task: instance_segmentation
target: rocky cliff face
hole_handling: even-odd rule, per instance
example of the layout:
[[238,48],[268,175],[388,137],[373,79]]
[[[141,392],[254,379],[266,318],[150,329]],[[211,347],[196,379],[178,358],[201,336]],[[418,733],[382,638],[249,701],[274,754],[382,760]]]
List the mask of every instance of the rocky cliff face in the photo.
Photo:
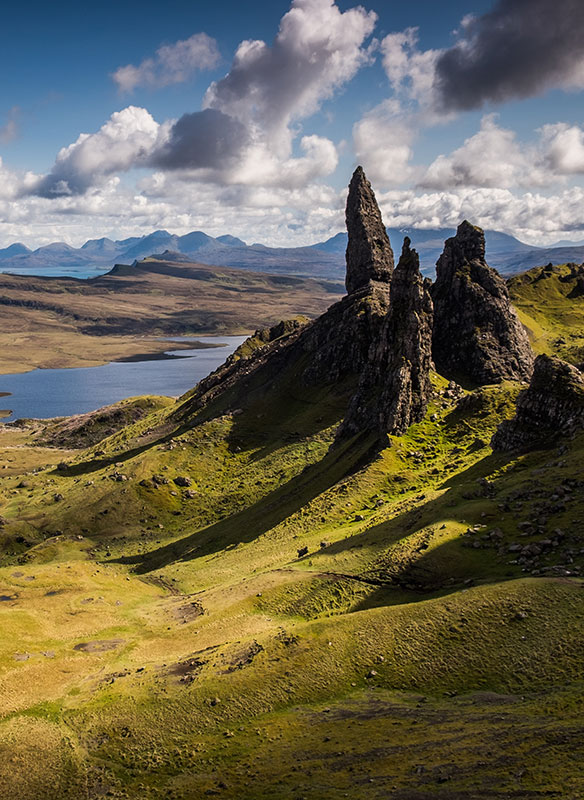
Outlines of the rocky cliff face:
[[485,241],[483,230],[465,221],[458,227],[456,236],[446,241],[444,251],[437,264],[437,276],[432,292],[434,307],[433,354],[437,370],[445,376],[480,384],[498,383],[504,380],[528,380],[532,374],[534,357],[529,343],[527,334],[511,304],[505,283],[496,271],[488,266],[485,260]]
[[399,262],[391,281],[389,311],[379,337],[372,344],[367,365],[363,372],[358,390],[351,403],[340,434],[353,434],[361,430],[375,430],[382,435],[388,433],[398,435],[403,434],[412,423],[419,421],[424,417],[432,390],[430,380],[433,307],[430,292],[430,281],[421,277],[418,254],[410,248],[410,240],[406,237]]
[[516,414],[513,419],[505,421],[500,425],[491,442],[493,449],[505,451],[519,449],[528,449],[548,443],[559,437],[568,435],[576,430],[584,427],[584,375],[576,368],[560,359],[540,354],[536,360],[533,374],[529,388],[520,394],[517,403]]
[[394,256],[374,193],[362,167],[357,167],[350,182],[346,208],[346,222],[348,234],[348,244],[346,252],[347,271],[346,276],[346,289],[349,294],[365,286],[371,280],[386,283],[390,280],[394,265]]
[[349,187],[346,208],[348,243],[346,254],[346,278],[347,296],[333,306],[307,329],[301,343],[305,351],[311,355],[303,375],[304,382],[308,385],[324,382],[336,383],[348,374],[361,375],[369,360],[371,350],[379,341],[386,323],[389,304],[389,288],[394,266],[393,253],[373,190],[362,168],[358,167],[353,174]]
[[330,308],[307,328],[299,343],[305,355],[307,365],[302,374],[302,380],[305,385],[336,384],[348,375],[360,376],[368,361],[370,349],[379,338],[388,313],[389,301],[389,285],[375,281],[348,295]]

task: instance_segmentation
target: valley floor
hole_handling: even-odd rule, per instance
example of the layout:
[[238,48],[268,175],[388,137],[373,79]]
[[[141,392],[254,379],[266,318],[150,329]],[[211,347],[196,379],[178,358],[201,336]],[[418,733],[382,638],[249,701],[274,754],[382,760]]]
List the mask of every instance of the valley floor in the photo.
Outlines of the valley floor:
[[52,368],[94,366],[146,353],[159,355],[168,347],[156,337],[168,335],[215,333],[223,335],[245,333],[296,314],[318,315],[337,299],[340,287],[333,282],[266,274],[229,268],[213,267],[185,262],[168,263],[155,259],[147,259],[135,267],[117,267],[112,272],[95,279],[51,278],[0,274],[0,373],[22,372],[37,368]]

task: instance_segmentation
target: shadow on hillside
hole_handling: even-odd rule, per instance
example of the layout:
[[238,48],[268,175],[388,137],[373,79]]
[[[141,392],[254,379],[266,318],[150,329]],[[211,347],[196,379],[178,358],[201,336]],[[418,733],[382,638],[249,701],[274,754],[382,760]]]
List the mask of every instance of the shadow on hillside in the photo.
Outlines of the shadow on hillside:
[[239,416],[234,418],[234,424],[226,440],[231,452],[255,450],[250,459],[250,463],[258,462],[283,447],[303,442],[339,424],[345,416],[349,394],[336,393],[331,396],[334,387],[325,387],[329,395],[324,399],[322,391],[313,393],[300,387],[289,387],[287,391],[287,405],[293,410],[285,416],[265,419],[261,412],[267,407],[266,398],[247,409]]
[[[176,561],[186,561],[215,554],[252,541],[276,526],[347,475],[360,467],[370,451],[370,440],[361,440],[331,449],[321,461],[307,468],[299,475],[253,505],[206,528],[144,554],[119,558],[116,562],[134,566],[136,572],[142,574],[163,568]],[[463,503],[481,502],[480,489],[475,478],[489,474],[503,463],[500,456],[490,455],[462,472],[452,476],[440,486],[447,494],[405,511],[394,518],[329,545],[321,554],[329,556],[364,547],[391,547],[422,528],[435,527],[452,518],[452,509]],[[384,562],[385,550],[368,571],[374,581],[404,586],[410,584],[417,591],[434,591],[445,586],[445,582],[461,570],[448,568],[458,563],[461,546],[456,539],[431,550],[431,565],[427,565],[427,543],[421,533],[420,540],[405,547],[399,564],[399,553],[388,554]],[[446,573],[437,575],[435,565],[437,553],[442,547],[448,551],[446,559],[439,557],[438,563],[446,562]],[[462,497],[462,490],[472,488],[477,497]],[[290,539],[290,556],[294,558],[297,543]],[[319,553],[311,553],[305,558],[315,558],[317,566]],[[467,551],[474,556],[485,551]]]
[[[383,583],[378,592],[380,600],[389,586],[406,588],[423,593],[436,591],[470,578],[487,579],[493,577],[493,569],[498,570],[498,575],[509,570],[501,568],[492,560],[493,551],[461,549],[460,536],[430,548],[431,539],[453,518],[460,522],[467,508],[470,519],[477,511],[467,507],[488,501],[477,481],[510,461],[511,457],[491,454],[461,472],[451,476],[437,488],[446,490],[445,494],[397,514],[394,518],[380,523],[329,545],[321,551],[307,555],[318,569],[320,557],[338,556],[352,550],[382,547],[377,558],[364,573],[373,582]],[[368,605],[373,602],[371,595],[367,600]]]
[[308,439],[338,424],[345,416],[348,404],[355,390],[357,376],[351,375],[333,382],[326,382],[326,374],[318,385],[305,384],[303,376],[307,361],[306,353],[282,351],[270,362],[261,365],[257,371],[238,377],[237,392],[232,385],[208,401],[198,397],[198,402],[204,401],[202,406],[193,405],[193,398],[187,398],[175,412],[176,419],[184,421],[189,426],[200,425],[226,414],[233,414],[231,427],[226,439],[230,452],[256,451],[250,455],[251,463],[259,461],[284,446]]
[[[252,541],[276,526],[340,480],[360,467],[371,446],[370,438],[364,438],[356,442],[352,441],[330,449],[322,460],[304,469],[300,474],[254,504],[209,526],[183,538],[145,554],[119,558],[116,563],[133,564],[137,573],[144,573],[159,569],[175,561],[185,561],[214,554],[234,547],[241,543]],[[290,542],[291,557],[296,546]]]
[[158,446],[170,443],[174,438],[179,436],[189,430],[189,426],[184,425],[174,428],[158,438],[145,443],[122,452],[117,452],[104,458],[98,457],[74,464],[67,465],[66,469],[62,471],[56,468],[53,473],[72,477],[86,475],[114,465],[119,462],[122,463],[131,459]]

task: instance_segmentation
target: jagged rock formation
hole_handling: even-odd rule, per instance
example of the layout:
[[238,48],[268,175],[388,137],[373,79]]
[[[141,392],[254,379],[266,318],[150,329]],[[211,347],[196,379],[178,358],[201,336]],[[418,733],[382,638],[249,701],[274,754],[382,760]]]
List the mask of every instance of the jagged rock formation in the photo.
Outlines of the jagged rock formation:
[[432,390],[430,382],[433,308],[430,293],[431,282],[420,275],[418,252],[410,248],[411,241],[406,237],[398,265],[393,274],[391,282],[389,312],[379,339],[372,344],[368,365],[363,374],[358,391],[351,404],[340,434],[351,434],[363,429],[375,429],[381,434],[403,434],[412,423],[420,421],[424,417]]
[[527,449],[550,442],[559,437],[565,436],[584,426],[584,374],[573,366],[557,358],[541,354],[536,360],[533,375],[528,389],[521,393],[517,401],[516,414],[514,418],[501,423],[491,442],[493,449],[505,451],[519,449]]
[[485,263],[484,232],[463,221],[455,237],[448,240],[438,264],[438,279],[434,288],[420,273],[418,256],[406,237],[397,269],[393,270],[393,254],[372,188],[359,166],[350,182],[346,214],[349,237],[347,252],[346,296],[314,321],[296,320],[256,332],[223,366],[186,395],[176,414],[186,419],[199,410],[213,406],[213,413],[224,413],[235,406],[245,408],[251,397],[281,396],[277,392],[290,392],[306,401],[328,385],[342,421],[337,439],[363,432],[376,434],[382,442],[387,434],[402,435],[412,423],[423,420],[432,392],[430,377],[434,357],[439,371],[451,378],[462,375],[481,384],[530,377],[534,360],[527,335],[510,303],[505,281]]
[[572,290],[568,296],[571,299],[579,298],[584,296],[584,264],[579,265],[575,264],[569,264],[570,268],[570,273],[560,280],[567,282],[575,281],[575,284]]
[[346,253],[347,270],[346,275],[346,290],[350,294],[365,286],[370,281],[389,282],[394,266],[394,256],[375,196],[361,166],[355,170],[350,183],[346,207],[346,222],[348,234],[348,243]]
[[390,292],[390,309],[388,321],[388,380],[381,395],[379,418],[381,429],[398,435],[405,433],[410,424],[421,421],[425,415],[432,390],[429,372],[433,368],[432,357],[433,305],[430,293],[431,281],[423,278],[420,272],[418,253],[410,248],[411,241],[406,237],[398,266],[393,275]]
[[309,324],[283,323],[265,331],[258,331],[218,370],[199,383],[195,390],[187,395],[178,413],[183,417],[191,414],[232,389],[242,396],[258,383],[267,386],[290,368],[298,372],[298,388],[352,383],[353,391],[368,362],[371,349],[379,341],[383,327],[386,323],[389,305],[389,282],[393,269],[393,254],[372,189],[362,169],[358,168],[352,178],[347,201],[347,216],[349,228],[346,283],[350,293]]
[[302,382],[306,385],[314,385],[323,383],[334,384],[340,382],[348,375],[360,376],[368,361],[370,348],[379,338],[388,311],[389,301],[389,285],[378,282],[371,282],[368,286],[357,290],[329,308],[327,312],[312,323],[303,336],[301,344],[304,353],[308,356],[302,376]]
[[483,230],[464,220],[458,228],[456,236],[446,241],[444,251],[437,263],[436,280],[432,292],[434,308],[433,356],[438,371],[447,377],[481,384],[498,383],[504,380],[528,380],[532,374],[534,357],[527,334],[511,304],[505,283],[496,271],[488,266],[485,260],[485,241]]

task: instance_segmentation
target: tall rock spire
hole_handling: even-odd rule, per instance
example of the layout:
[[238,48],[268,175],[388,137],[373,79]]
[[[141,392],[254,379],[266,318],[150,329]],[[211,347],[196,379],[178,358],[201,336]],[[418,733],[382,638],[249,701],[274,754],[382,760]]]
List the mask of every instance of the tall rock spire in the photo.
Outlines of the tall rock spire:
[[389,314],[388,319],[388,338],[389,346],[386,381],[381,395],[379,407],[379,422],[382,430],[397,435],[404,434],[410,424],[421,421],[424,417],[432,391],[429,371],[433,368],[432,355],[433,306],[430,294],[430,280],[423,278],[420,272],[418,252],[410,248],[410,239],[406,236],[399,262],[391,281]]
[[340,435],[350,435],[363,430],[374,430],[383,437],[387,434],[402,435],[410,425],[423,419],[432,391],[430,380],[433,312],[429,281],[421,276],[417,251],[410,248],[410,240],[406,236],[399,262],[391,278],[389,312],[378,338],[371,346],[368,363],[361,377],[359,388],[352,400],[346,417],[340,430]]
[[363,287],[370,281],[389,282],[394,266],[394,256],[375,196],[361,166],[355,170],[350,183],[346,207],[346,222],[348,233],[348,244],[346,252],[346,289],[349,294]]
[[527,335],[511,303],[505,282],[495,270],[488,266],[485,260],[485,239],[483,231],[466,220],[459,225],[456,235],[446,241],[444,250],[437,263],[436,280],[432,290],[434,306],[433,355],[437,371],[448,377],[480,384],[498,383],[504,380],[529,380],[533,369],[534,356]]

